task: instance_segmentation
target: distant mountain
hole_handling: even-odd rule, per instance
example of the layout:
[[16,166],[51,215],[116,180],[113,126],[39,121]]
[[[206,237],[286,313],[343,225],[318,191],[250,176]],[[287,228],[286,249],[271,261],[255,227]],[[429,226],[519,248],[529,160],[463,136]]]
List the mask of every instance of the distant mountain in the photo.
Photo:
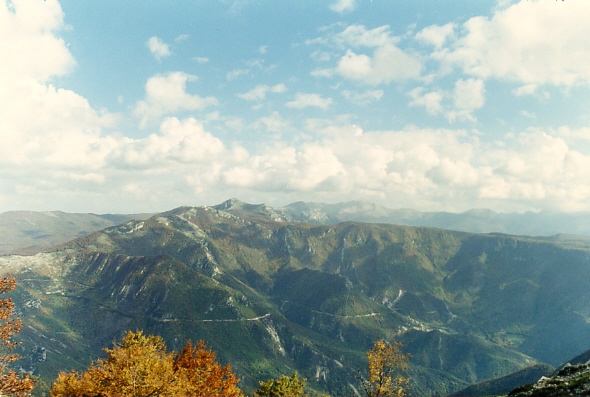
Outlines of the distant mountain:
[[590,395],[590,349],[571,359],[566,363],[560,366],[557,370],[531,381],[520,383],[519,387],[515,387],[508,395],[518,397],[532,396],[533,397],[558,397],[573,396]]
[[298,202],[276,210],[278,214],[290,220],[323,224],[334,224],[345,221],[353,221],[431,227],[476,233],[502,233],[519,235],[546,236],[561,234],[579,235],[590,236],[590,213],[553,213],[545,212],[501,213],[484,209],[473,209],[462,213],[440,212],[422,212],[410,209],[391,209],[373,204],[354,201],[336,204],[310,203]]
[[150,218],[151,214],[119,215],[108,214],[104,215],[64,213],[60,211],[43,212],[23,211],[11,211],[0,214],[0,255],[19,252],[32,253],[57,245],[62,244],[75,238],[134,219],[139,220]]
[[52,380],[60,369],[83,368],[129,329],[162,335],[171,349],[181,348],[187,339],[208,341],[223,362],[231,362],[247,391],[255,388],[258,380],[298,370],[315,389],[348,395],[356,385],[357,369],[366,367],[365,352],[376,339],[399,340],[412,355],[410,372],[415,395],[448,394],[484,380],[501,377],[538,363],[558,364],[590,347],[590,250],[583,239],[476,234],[431,228],[355,222],[325,224],[294,221],[295,212],[231,200],[214,207],[183,207],[88,234],[46,252],[31,256],[0,256],[0,270],[16,274],[19,284],[14,298],[24,320],[21,366]]
[[[368,223],[383,223],[412,226],[422,226],[475,233],[503,233],[517,235],[546,236],[562,235],[562,239],[575,240],[584,245],[590,245],[590,213],[498,213],[490,210],[476,209],[461,213],[439,212],[422,212],[410,209],[391,209],[374,204],[356,201],[335,204],[296,202],[283,207],[273,208],[263,204],[248,204],[236,199],[230,199],[212,208],[238,214],[246,212],[252,217],[256,213],[263,217],[270,217],[276,221],[312,223],[317,224],[336,224],[348,221],[354,221]],[[0,212],[0,256],[12,253],[35,253],[78,237],[131,220],[145,220],[154,214],[107,214],[103,215],[89,214],[74,214],[58,211],[44,212],[22,211]]]
[[546,364],[536,364],[500,378],[488,380],[481,382],[451,394],[450,397],[481,397],[507,395],[510,392],[518,387],[536,382],[543,377],[548,377],[554,374],[555,368]]

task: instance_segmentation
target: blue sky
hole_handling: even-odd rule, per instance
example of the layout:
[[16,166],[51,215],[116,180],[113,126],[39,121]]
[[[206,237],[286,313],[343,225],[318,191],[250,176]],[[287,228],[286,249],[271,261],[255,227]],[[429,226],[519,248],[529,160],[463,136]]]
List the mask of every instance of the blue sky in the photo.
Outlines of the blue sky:
[[415,2],[392,0],[272,1],[236,0],[113,1],[1,0],[0,9],[0,95],[0,210],[61,210],[71,212],[128,212],[161,211],[182,205],[211,205],[232,197],[279,206],[300,200],[330,202],[358,200],[428,211],[462,211],[472,208],[489,208],[499,211],[590,211],[590,40],[590,3],[580,0]]

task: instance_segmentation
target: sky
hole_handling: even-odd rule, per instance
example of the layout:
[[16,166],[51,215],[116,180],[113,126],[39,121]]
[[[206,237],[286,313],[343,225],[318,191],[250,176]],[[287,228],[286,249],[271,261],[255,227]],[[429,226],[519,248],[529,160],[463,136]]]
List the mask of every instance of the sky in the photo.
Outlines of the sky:
[[213,205],[233,197],[249,202],[281,206],[298,201],[335,203],[353,200],[369,202],[392,208],[458,212],[483,207],[500,212],[549,211],[590,211],[590,3],[586,0],[458,1],[346,0],[161,0],[91,1],[67,0],[0,0],[0,211],[21,210],[108,213],[160,212],[184,205]]

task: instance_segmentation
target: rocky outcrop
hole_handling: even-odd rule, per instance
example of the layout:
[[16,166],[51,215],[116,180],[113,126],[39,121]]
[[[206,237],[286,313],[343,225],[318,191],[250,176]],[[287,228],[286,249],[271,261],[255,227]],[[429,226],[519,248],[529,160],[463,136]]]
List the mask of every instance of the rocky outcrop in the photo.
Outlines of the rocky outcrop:
[[577,396],[583,396],[590,395],[590,363],[585,363],[575,365],[567,364],[555,375],[551,377],[542,377],[535,383],[520,387],[510,392],[509,396],[514,397],[554,397]]

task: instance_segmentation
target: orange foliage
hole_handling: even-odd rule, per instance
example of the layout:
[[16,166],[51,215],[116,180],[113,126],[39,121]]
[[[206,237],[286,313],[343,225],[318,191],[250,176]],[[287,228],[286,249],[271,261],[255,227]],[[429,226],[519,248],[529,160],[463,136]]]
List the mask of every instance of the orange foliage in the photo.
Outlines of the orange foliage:
[[[24,396],[29,395],[34,386],[34,382],[28,375],[20,376],[13,370],[8,368],[8,363],[15,361],[20,357],[11,351],[18,345],[12,341],[12,336],[20,331],[22,324],[21,320],[13,317],[14,302],[9,298],[0,300],[0,395],[7,395]],[[5,277],[0,280],[0,294],[14,290],[16,286],[16,280],[12,277]]]
[[156,336],[146,336],[140,331],[136,333],[129,331],[121,343],[110,349],[104,349],[107,354],[106,359],[100,359],[85,372],[81,373],[75,371],[60,373],[53,385],[50,394],[55,397],[112,396],[197,396],[201,395],[214,396],[242,396],[242,392],[237,386],[238,380],[232,372],[230,365],[222,367],[216,360],[215,353],[206,349],[203,341],[194,347],[190,341],[180,354],[168,353],[163,338]]
[[401,374],[408,369],[408,361],[411,354],[403,354],[401,350],[403,346],[400,342],[390,344],[383,340],[379,340],[374,343],[372,348],[366,353],[368,361],[368,380],[362,380],[362,384],[367,397],[401,397],[405,395],[406,389],[410,379]]
[[189,341],[184,348],[181,353],[176,356],[174,364],[174,370],[187,395],[196,396],[222,396],[231,397],[242,396],[242,392],[237,386],[239,379],[235,377],[230,364],[222,367],[216,360],[216,355],[213,351],[207,350],[205,342],[200,340],[196,346]]

